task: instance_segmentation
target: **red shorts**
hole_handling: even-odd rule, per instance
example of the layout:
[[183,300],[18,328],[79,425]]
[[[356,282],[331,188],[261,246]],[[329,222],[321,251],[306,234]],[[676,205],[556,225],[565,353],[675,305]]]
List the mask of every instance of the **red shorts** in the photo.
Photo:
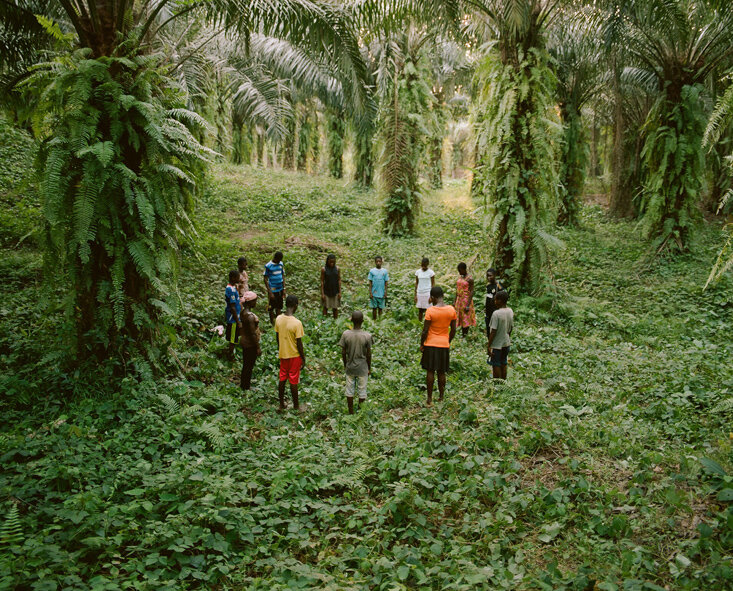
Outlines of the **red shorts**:
[[299,384],[300,372],[302,365],[302,361],[301,357],[294,357],[296,358],[280,359],[279,381],[282,382],[288,380],[292,384]]

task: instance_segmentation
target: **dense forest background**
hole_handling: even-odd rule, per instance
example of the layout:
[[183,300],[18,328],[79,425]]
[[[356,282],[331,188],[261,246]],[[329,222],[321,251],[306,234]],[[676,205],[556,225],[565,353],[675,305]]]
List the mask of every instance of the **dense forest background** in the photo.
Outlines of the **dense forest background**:
[[[0,327],[0,589],[356,588],[726,589],[733,579],[732,365],[733,251],[733,11],[728,0],[277,0],[0,0]],[[494,265],[511,291],[519,328],[509,384],[489,384],[478,330],[456,346],[447,402],[439,411],[420,410],[422,377],[412,351],[420,329],[411,308],[412,271],[427,254],[450,295],[458,260],[467,261],[481,291],[484,269]],[[209,330],[222,321],[224,282],[238,255],[247,254],[254,276],[277,248],[285,251],[290,287],[301,296],[310,364],[302,394],[312,408],[305,417],[276,415],[272,406],[275,338],[266,330],[253,395],[242,398],[222,344]],[[355,418],[343,417],[337,336],[348,323],[319,317],[316,280],[326,253],[335,252],[345,277],[345,310],[366,306],[363,277],[375,253],[384,255],[396,293],[384,323],[368,326],[377,339],[371,407]]]

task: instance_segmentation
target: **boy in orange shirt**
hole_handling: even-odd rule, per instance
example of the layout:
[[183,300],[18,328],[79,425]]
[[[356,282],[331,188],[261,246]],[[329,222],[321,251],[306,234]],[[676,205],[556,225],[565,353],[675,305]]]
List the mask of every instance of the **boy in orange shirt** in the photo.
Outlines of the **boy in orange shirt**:
[[421,335],[422,367],[426,370],[427,406],[432,406],[432,397],[436,371],[438,376],[439,401],[443,401],[446,381],[446,373],[449,368],[449,355],[450,345],[456,333],[457,314],[454,307],[444,303],[443,299],[444,295],[442,287],[436,286],[430,290],[430,302],[434,305],[426,310],[423,330]]

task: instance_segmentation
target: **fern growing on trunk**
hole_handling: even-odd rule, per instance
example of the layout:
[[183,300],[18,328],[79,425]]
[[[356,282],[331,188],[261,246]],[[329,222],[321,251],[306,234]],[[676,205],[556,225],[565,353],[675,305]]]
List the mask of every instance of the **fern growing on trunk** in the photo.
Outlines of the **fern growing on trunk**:
[[166,75],[156,56],[135,55],[93,58],[87,48],[53,62],[29,79],[27,87],[42,96],[47,117],[38,163],[48,246],[48,264],[56,277],[65,277],[67,289],[66,312],[76,329],[74,342],[80,355],[151,341],[159,314],[165,308],[166,280],[175,271],[177,246],[192,230],[187,213],[191,208],[195,183],[207,150],[198,143],[191,132],[192,125],[206,125],[199,116],[185,109],[185,100]]
[[554,75],[548,65],[548,55],[543,49],[531,48],[525,53],[518,49],[518,60],[505,62],[499,51],[493,48],[477,69],[475,84],[477,88],[474,115],[477,138],[477,165],[471,191],[482,198],[488,209],[491,232],[495,241],[495,264],[514,286],[533,292],[540,287],[543,269],[547,266],[549,249],[559,242],[546,231],[556,209],[558,176],[555,150],[559,139],[557,118],[554,112]]
[[645,177],[640,197],[641,226],[646,236],[654,239],[653,246],[658,251],[670,248],[685,250],[696,221],[701,217],[698,207],[704,174],[704,154],[701,144],[705,126],[705,117],[702,104],[702,87],[698,85],[685,85],[676,94],[673,87],[668,88],[652,109],[647,120],[648,134],[642,153]]
[[589,156],[589,147],[583,125],[580,111],[573,104],[561,105],[560,113],[563,125],[563,136],[561,146],[560,186],[560,204],[558,218],[558,223],[562,225],[577,225],[581,198]]
[[433,96],[424,76],[419,51],[410,52],[410,38],[406,35],[403,39],[403,48],[392,57],[389,91],[383,98],[378,120],[380,155],[380,171],[382,190],[386,197],[384,208],[385,212],[385,231],[392,235],[407,235],[413,232],[420,201],[419,169],[425,144],[424,140],[429,134],[429,127],[425,121],[431,114],[429,106]]
[[342,178],[343,174],[343,152],[345,129],[344,112],[332,109],[328,109],[326,115],[326,134],[328,154],[328,169],[331,176],[338,179]]

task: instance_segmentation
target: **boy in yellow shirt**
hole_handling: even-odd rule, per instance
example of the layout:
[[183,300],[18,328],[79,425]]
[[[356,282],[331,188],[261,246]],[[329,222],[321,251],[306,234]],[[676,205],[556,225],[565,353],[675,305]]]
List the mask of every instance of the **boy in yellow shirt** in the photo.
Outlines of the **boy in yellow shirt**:
[[299,411],[298,385],[301,371],[305,366],[305,356],[302,341],[304,334],[303,325],[294,315],[298,307],[298,297],[289,294],[286,299],[286,311],[275,319],[275,330],[278,346],[280,363],[278,393],[279,397],[279,410],[285,410],[285,388],[286,382],[290,382],[290,390],[294,409]]

